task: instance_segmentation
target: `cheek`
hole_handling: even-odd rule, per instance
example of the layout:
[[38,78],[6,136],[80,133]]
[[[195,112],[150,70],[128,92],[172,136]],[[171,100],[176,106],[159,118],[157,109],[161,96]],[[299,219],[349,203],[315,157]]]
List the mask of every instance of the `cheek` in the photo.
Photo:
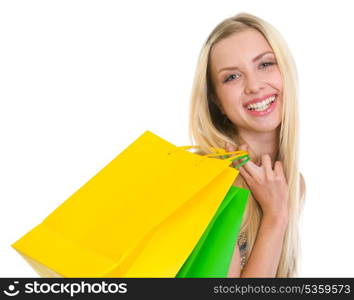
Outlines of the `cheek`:
[[230,110],[233,111],[238,108],[241,107],[242,100],[241,93],[237,87],[229,85],[231,86],[228,87],[223,89],[221,98],[223,103],[223,107],[230,112]]
[[272,86],[276,89],[281,93],[283,89],[283,82],[280,71],[278,70],[274,72],[271,77]]

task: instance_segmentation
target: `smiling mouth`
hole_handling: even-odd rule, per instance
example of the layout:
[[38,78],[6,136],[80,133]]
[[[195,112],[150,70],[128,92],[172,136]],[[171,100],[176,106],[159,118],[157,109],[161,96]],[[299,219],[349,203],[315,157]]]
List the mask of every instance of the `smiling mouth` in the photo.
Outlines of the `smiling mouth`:
[[259,111],[259,112],[267,110],[275,101],[276,97],[276,95],[272,95],[274,96],[269,97],[266,99],[262,101],[255,103],[247,105],[247,109],[250,111]]

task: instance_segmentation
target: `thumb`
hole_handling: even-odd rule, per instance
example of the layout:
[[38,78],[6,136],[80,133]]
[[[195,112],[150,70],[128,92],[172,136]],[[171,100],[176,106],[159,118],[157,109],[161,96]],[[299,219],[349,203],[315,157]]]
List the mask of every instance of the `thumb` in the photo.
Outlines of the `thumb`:
[[[235,145],[228,143],[226,143],[225,148],[227,152],[232,152],[242,150],[248,151],[248,146],[247,144],[243,144],[239,146],[241,147],[236,147]],[[235,167],[239,165],[245,158],[241,159],[235,159],[232,163],[233,166]],[[236,154],[231,154],[231,157],[235,155]]]
[[[238,148],[238,150],[249,151],[249,147],[247,143],[245,143],[241,144]],[[248,158],[242,158],[236,161],[238,165],[240,163],[241,163]]]
[[244,143],[239,146],[239,150],[243,150],[248,151],[249,149],[249,148],[248,144]]
[[232,152],[236,150],[236,147],[233,145],[227,142],[225,145],[225,150],[228,152]]
[[[225,149],[227,152],[231,152],[236,151],[236,146],[232,144],[228,143],[225,144]],[[232,163],[233,168],[234,167],[236,166],[236,162],[234,160]]]

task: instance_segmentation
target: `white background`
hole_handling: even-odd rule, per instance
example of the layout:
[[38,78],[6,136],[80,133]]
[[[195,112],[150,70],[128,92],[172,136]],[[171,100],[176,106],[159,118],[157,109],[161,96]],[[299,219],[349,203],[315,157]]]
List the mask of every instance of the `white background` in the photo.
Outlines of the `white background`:
[[301,153],[300,167],[307,183],[307,198],[302,224],[302,257],[300,277],[354,277],[353,214],[353,129],[354,97],[353,93],[354,49],[352,30],[354,26],[352,1],[309,1],[305,2],[273,1],[149,1],[0,1],[0,8],[0,226],[0,277],[34,277],[38,276],[10,246],[14,242],[39,223],[52,211],[147,129],[177,145],[189,145],[188,132],[188,114],[190,93],[198,54],[208,34],[220,21],[239,12],[246,12],[257,15],[274,25],[284,36],[294,56],[299,70],[300,88]]

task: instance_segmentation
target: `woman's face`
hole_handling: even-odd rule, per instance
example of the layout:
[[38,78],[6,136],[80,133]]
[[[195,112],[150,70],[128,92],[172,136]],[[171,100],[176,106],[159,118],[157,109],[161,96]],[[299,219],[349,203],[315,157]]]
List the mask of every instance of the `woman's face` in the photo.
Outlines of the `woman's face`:
[[272,49],[264,37],[256,29],[247,29],[246,31],[234,34],[222,40],[215,44],[211,51],[211,72],[212,80],[217,99],[216,100],[221,105],[220,109],[229,119],[234,124],[240,129],[259,132],[272,131],[278,127],[281,121],[283,101],[282,92],[282,78],[274,55]]

